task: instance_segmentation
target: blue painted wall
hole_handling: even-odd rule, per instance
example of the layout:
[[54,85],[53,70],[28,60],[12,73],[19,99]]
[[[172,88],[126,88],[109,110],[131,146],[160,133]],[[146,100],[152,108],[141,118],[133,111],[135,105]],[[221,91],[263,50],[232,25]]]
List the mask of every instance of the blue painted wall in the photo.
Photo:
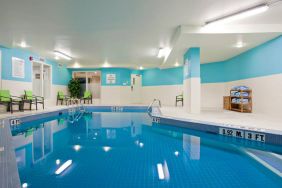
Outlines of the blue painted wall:
[[227,82],[232,81],[252,78],[271,75],[278,74],[282,74],[282,35],[276,38],[254,48],[239,55],[227,60],[222,62],[203,64],[201,66],[201,73],[202,83],[206,83]]
[[176,68],[162,69],[154,68],[156,69],[151,69],[143,70],[142,73],[142,85],[145,86],[149,86],[168,85],[181,85],[183,82],[183,69],[182,67],[178,67]]
[[200,77],[200,48],[194,47],[196,48],[189,48],[185,54],[184,55],[184,71],[183,69],[184,79],[186,79],[196,77]]
[[[32,64],[29,59],[30,56],[35,57],[33,58],[39,59],[40,57],[38,55],[28,51],[20,49],[0,47],[0,49],[2,52],[2,79],[5,80],[13,80],[17,81],[30,82],[32,81],[32,77],[31,73],[32,69]],[[59,67],[57,62],[46,59],[45,58],[45,63],[51,65],[52,65],[52,75],[53,75],[52,79],[52,83],[58,85],[67,85],[67,84],[71,77],[71,75],[69,71],[65,65]],[[16,57],[24,60],[25,62],[25,78],[16,78],[12,77],[12,57]]]

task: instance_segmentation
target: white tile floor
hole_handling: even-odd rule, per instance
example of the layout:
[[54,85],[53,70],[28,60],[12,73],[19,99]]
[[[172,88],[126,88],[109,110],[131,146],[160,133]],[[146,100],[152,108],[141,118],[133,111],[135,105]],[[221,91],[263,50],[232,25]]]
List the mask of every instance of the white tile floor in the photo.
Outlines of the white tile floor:
[[230,111],[203,111],[199,114],[194,114],[188,113],[181,107],[162,107],[161,110],[162,116],[170,118],[185,120],[192,120],[210,123],[216,123],[221,124],[232,125],[239,128],[245,129],[249,129],[258,130],[277,133],[282,135],[282,117],[276,117],[263,114],[247,113],[241,113]]

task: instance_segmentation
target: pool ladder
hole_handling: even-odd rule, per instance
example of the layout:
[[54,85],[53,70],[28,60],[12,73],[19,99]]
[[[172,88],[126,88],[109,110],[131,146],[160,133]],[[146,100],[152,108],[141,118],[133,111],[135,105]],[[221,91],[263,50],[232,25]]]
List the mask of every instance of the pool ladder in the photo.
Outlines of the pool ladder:
[[[155,108],[159,109],[161,106],[161,101],[158,99],[154,99],[150,104],[147,109],[148,114],[151,116],[152,116],[152,112],[154,111],[153,108]],[[156,103],[157,106],[155,106]]]
[[72,123],[73,124],[75,122],[79,121],[79,120],[83,115],[85,112],[85,106],[83,104],[79,104],[81,105],[77,105],[79,106],[71,109],[70,110],[72,111],[69,111],[68,122]]

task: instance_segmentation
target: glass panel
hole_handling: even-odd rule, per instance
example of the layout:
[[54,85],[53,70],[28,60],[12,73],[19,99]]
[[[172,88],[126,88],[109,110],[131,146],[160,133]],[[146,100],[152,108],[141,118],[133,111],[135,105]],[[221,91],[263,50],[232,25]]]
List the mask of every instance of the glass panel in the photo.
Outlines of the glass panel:
[[92,94],[93,98],[100,98],[101,88],[101,75],[99,71],[94,71],[96,72],[89,72],[87,73],[88,81],[88,88],[87,88]]

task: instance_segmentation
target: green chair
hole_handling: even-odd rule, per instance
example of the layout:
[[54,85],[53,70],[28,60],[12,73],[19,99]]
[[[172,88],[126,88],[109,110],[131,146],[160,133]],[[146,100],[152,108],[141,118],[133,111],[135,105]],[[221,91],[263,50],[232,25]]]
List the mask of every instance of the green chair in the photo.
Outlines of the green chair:
[[0,90],[0,104],[8,106],[7,107],[7,111],[10,111],[12,114],[14,110],[13,109],[13,105],[18,105],[19,109],[19,111],[22,111],[22,99],[21,97],[13,96],[10,95],[10,91],[8,90]]
[[57,98],[57,103],[56,103],[58,106],[59,102],[60,102],[62,106],[64,101],[65,101],[67,105],[68,103],[68,99],[70,99],[70,97],[66,95],[63,95],[65,94],[61,91],[58,91]]
[[183,94],[180,95],[176,96],[176,99],[175,106],[177,106],[178,102],[181,102],[183,107]]
[[80,103],[83,99],[84,105],[86,100],[87,101],[89,105],[89,103],[90,101],[92,105],[92,95],[90,91],[85,91],[84,94],[85,95],[81,98]]
[[24,92],[23,105],[23,107],[25,103],[28,103],[30,106],[29,110],[33,109],[32,108],[32,104],[35,104],[36,108],[37,111],[38,109],[38,104],[42,104],[43,110],[44,108],[44,97],[38,96],[33,95],[32,91],[28,90],[25,90]]

